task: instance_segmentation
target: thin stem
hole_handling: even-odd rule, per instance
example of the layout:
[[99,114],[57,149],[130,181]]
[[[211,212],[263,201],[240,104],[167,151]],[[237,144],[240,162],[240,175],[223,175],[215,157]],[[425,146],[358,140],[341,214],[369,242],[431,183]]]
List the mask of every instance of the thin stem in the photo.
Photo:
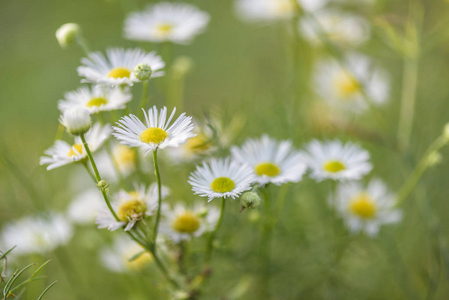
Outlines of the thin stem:
[[82,37],[78,37],[76,40],[77,43],[83,51],[86,56],[88,56],[90,52],[89,50],[89,46],[88,45],[87,40]]
[[262,264],[264,267],[262,274],[262,286],[261,290],[262,294],[261,296],[266,299],[270,299],[271,297],[270,281],[271,265],[271,252],[272,236],[273,222],[271,212],[271,203],[268,191],[268,186],[267,186],[261,190],[264,197],[264,203],[265,213],[264,220],[263,233],[261,243],[261,249],[262,255],[260,256],[262,260]]
[[219,218],[213,231],[210,233],[209,238],[207,243],[207,247],[205,257],[205,261],[207,265],[210,264],[212,257],[214,247],[213,244],[216,237],[216,235],[222,223],[223,218],[225,209],[225,204],[226,202],[224,196],[221,201],[221,206]]
[[160,220],[162,201],[162,187],[159,168],[158,165],[158,161],[157,150],[159,149],[155,148],[157,149],[153,151],[153,155],[154,171],[156,176],[158,187],[158,205],[156,219],[155,225],[153,229],[153,236],[152,234],[153,240],[153,249],[155,249],[158,232],[158,229]]
[[[144,80],[142,83],[142,96],[139,108],[141,108],[145,109],[146,106],[148,101],[148,92],[149,80]],[[143,113],[143,110],[140,111]]]

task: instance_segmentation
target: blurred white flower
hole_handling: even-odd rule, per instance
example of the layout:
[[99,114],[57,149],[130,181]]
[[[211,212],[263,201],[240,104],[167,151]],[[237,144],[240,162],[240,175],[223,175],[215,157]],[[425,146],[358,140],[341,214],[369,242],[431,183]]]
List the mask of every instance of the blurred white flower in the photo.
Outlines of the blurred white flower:
[[164,75],[163,69],[165,65],[161,57],[157,55],[154,51],[147,53],[138,48],[134,49],[110,48],[106,52],[106,58],[102,52],[90,52],[88,58],[81,58],[82,65],[77,70],[79,75],[85,78],[81,82],[95,83],[96,84],[113,86],[124,85],[131,85],[136,82],[139,82],[133,71],[138,64],[145,63],[151,67],[152,71],[152,78]]
[[130,14],[125,20],[124,31],[125,38],[132,40],[156,42],[163,42],[168,41],[176,43],[185,44],[190,43],[193,38],[204,31],[210,19],[209,15],[193,6],[188,4],[180,3],[161,2],[153,5],[149,5],[143,12],[135,12]]
[[170,125],[176,111],[176,107],[172,112],[167,121],[167,108],[165,107],[159,111],[155,106],[148,110],[148,114],[144,111],[146,125],[134,115],[125,116],[118,122],[118,126],[112,128],[116,131],[112,134],[123,144],[132,147],[141,147],[147,154],[159,148],[162,149],[168,147],[177,147],[181,144],[185,143],[188,139],[196,135],[192,133],[194,126],[191,117],[185,116],[184,112]]
[[81,33],[81,30],[79,25],[75,23],[66,23],[59,27],[56,32],[56,37],[61,47],[64,48],[74,43]]
[[[87,154],[80,137],[75,137],[74,145],[71,145],[66,142],[58,139],[53,146],[44,152],[45,155],[40,158],[40,165],[48,165],[46,170],[51,170],[71,163],[79,161],[87,157]],[[94,152],[98,150],[109,137],[111,134],[112,130],[109,124],[102,126],[98,123],[95,123],[92,127],[85,135],[86,141],[91,151]]]
[[58,102],[58,108],[62,111],[73,108],[80,107],[86,108],[91,114],[100,112],[101,111],[108,111],[122,109],[126,108],[126,104],[132,100],[132,95],[128,89],[115,88],[111,88],[103,86],[95,86],[91,88],[82,87],[74,91],[69,92],[64,95],[65,99]]
[[67,132],[73,135],[78,136],[83,134],[87,132],[90,128],[92,123],[89,111],[84,107],[74,107],[69,109],[62,111],[62,115],[60,117],[60,123],[66,128]]
[[338,140],[323,142],[316,140],[314,140],[307,145],[305,150],[302,154],[304,159],[311,171],[311,177],[319,181],[326,179],[341,180],[358,180],[371,171],[372,167],[371,163],[369,162],[370,156],[368,152],[355,144],[348,142],[344,144]]
[[345,12],[334,10],[321,10],[311,15],[307,15],[300,19],[298,24],[298,28],[303,37],[314,45],[322,45],[322,39],[325,38],[332,42],[341,46],[352,47],[357,46],[366,41],[369,37],[370,30],[368,22],[364,18]]
[[278,185],[289,182],[299,182],[306,171],[307,167],[300,153],[293,148],[291,141],[288,140],[279,142],[265,135],[260,139],[248,139],[240,148],[236,147],[232,147],[231,152],[236,160],[243,164],[247,164],[252,168],[255,179],[259,184],[273,183]]
[[220,213],[218,209],[212,206],[206,206],[203,204],[197,204],[191,208],[181,204],[176,204],[173,208],[168,205],[163,205],[162,208],[163,218],[160,225],[160,232],[176,243],[178,243],[184,240],[189,240],[193,237],[198,237],[207,232],[213,230],[218,220]]
[[295,15],[299,11],[298,3],[294,0],[236,0],[235,5],[237,15],[246,21],[273,21],[277,20],[288,19]]
[[197,166],[195,171],[191,173],[188,181],[192,186],[192,190],[197,194],[203,197],[208,197],[209,202],[210,201],[215,198],[227,197],[236,198],[243,192],[250,189],[252,184],[255,180],[252,169],[247,165],[227,158],[225,159],[211,159],[210,162],[205,162],[201,165]]
[[67,213],[68,216],[71,221],[76,224],[87,225],[95,223],[96,216],[98,211],[106,206],[100,192],[99,192],[97,188],[93,188],[84,191],[76,196],[74,198],[68,208]]
[[372,179],[366,187],[361,182],[353,182],[341,183],[338,187],[335,195],[331,197],[331,204],[336,206],[339,213],[343,218],[347,226],[351,232],[356,233],[363,231],[372,237],[377,234],[381,225],[400,222],[402,218],[402,214],[400,210],[394,208],[396,201],[395,195],[390,192],[382,181],[378,179]]
[[370,59],[359,54],[352,53],[346,56],[343,62],[339,62],[334,59],[329,58],[319,62],[315,68],[314,81],[315,89],[318,94],[332,106],[356,113],[362,112],[369,107],[370,103],[378,105],[386,102],[388,98],[390,90],[388,76],[385,72],[374,65]]
[[29,216],[10,223],[5,224],[2,231],[0,241],[2,246],[2,250],[7,250],[15,246],[14,254],[20,255],[37,253],[40,254],[45,254],[53,250],[58,246],[66,244],[70,239],[72,237],[73,231],[72,225],[66,220],[66,217],[60,214],[51,213],[47,216]]

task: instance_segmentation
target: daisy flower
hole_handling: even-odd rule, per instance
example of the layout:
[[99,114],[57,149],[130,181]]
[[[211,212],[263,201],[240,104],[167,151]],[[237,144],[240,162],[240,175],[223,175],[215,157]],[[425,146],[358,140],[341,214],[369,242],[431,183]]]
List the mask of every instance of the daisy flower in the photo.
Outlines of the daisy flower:
[[294,0],[237,0],[235,3],[236,12],[238,16],[247,21],[274,21],[279,20],[288,19],[294,16],[299,10],[298,3]]
[[355,144],[349,142],[344,144],[338,140],[332,141],[322,142],[315,140],[306,145],[306,150],[302,154],[306,163],[311,170],[311,177],[319,181],[326,179],[341,180],[357,180],[371,171],[372,167],[369,161],[370,157],[369,153]]
[[278,142],[265,135],[260,139],[248,139],[240,148],[236,147],[231,147],[232,156],[239,162],[248,164],[252,168],[255,179],[259,184],[263,185],[269,183],[273,183],[279,185],[288,182],[296,182],[300,181],[307,168],[302,158],[301,154],[293,149],[291,141],[284,141]]
[[14,253],[19,255],[26,254],[34,254],[32,253],[44,254],[53,250],[58,246],[66,244],[71,238],[73,233],[73,229],[71,225],[66,219],[66,217],[60,214],[52,213],[46,217],[40,216],[29,216],[4,225],[0,238],[0,243],[5,250],[16,246]]
[[88,189],[79,194],[75,196],[68,208],[67,213],[68,217],[70,221],[76,224],[85,225],[94,224],[98,210],[105,207],[104,201],[99,192],[97,188],[91,188],[93,189]]
[[191,208],[181,204],[177,204],[172,208],[168,205],[162,206],[163,214],[164,217],[160,225],[160,232],[164,234],[176,243],[178,243],[184,240],[189,240],[193,237],[198,237],[207,232],[213,230],[218,220],[220,212],[214,207],[210,207],[206,208],[203,204],[198,204]]
[[204,197],[208,197],[209,201],[215,198],[227,197],[236,198],[243,192],[250,189],[252,184],[255,180],[252,169],[246,164],[242,164],[234,160],[228,159],[213,159],[208,163],[205,162],[201,165],[197,167],[195,171],[191,174],[188,181],[192,186],[194,193]]
[[188,4],[178,3],[163,2],[152,5],[150,5],[142,12],[135,12],[130,14],[125,21],[124,32],[125,38],[132,40],[156,42],[164,42],[169,41],[175,43],[186,44],[190,43],[193,38],[204,31],[210,19],[209,15],[193,6]]
[[140,270],[149,265],[153,261],[153,257],[149,252],[144,250],[141,246],[125,236],[120,236],[114,240],[113,244],[100,250],[100,259],[104,267],[112,272],[121,273]]
[[304,38],[316,46],[321,45],[323,36],[336,44],[343,46],[352,47],[360,45],[368,39],[370,30],[368,23],[364,18],[347,13],[333,10],[322,10],[311,15],[301,18],[298,24],[298,30]]
[[77,107],[85,107],[91,114],[100,112],[101,111],[108,111],[122,109],[126,108],[126,104],[132,100],[132,95],[128,89],[112,88],[101,86],[95,86],[91,88],[82,87],[74,91],[69,92],[65,94],[64,99],[59,101],[58,108],[62,111]]
[[118,127],[113,127],[115,132],[112,134],[123,144],[132,147],[141,147],[144,151],[147,154],[159,148],[162,149],[168,147],[177,147],[181,144],[186,142],[190,138],[196,136],[192,133],[194,126],[192,122],[192,117],[188,117],[183,113],[170,125],[175,113],[176,107],[172,112],[167,121],[167,108],[165,107],[159,111],[155,106],[148,110],[148,114],[144,111],[146,125],[138,119],[135,115],[124,116],[118,123]]
[[395,195],[390,192],[382,181],[378,179],[372,179],[366,187],[359,182],[352,182],[342,183],[338,186],[335,197],[332,201],[336,207],[338,212],[343,218],[345,223],[351,232],[357,233],[362,231],[371,236],[373,236],[377,234],[381,225],[399,222],[402,218],[402,214],[400,210],[394,208],[396,201]]
[[160,56],[156,55],[154,51],[147,53],[138,48],[133,49],[111,48],[106,51],[106,57],[100,52],[95,52],[89,53],[88,58],[81,58],[82,65],[77,70],[79,75],[85,78],[81,82],[95,83],[95,84],[112,86],[125,85],[131,85],[135,82],[139,81],[135,76],[133,69],[139,64],[144,63],[150,66],[152,70],[151,78],[163,76],[164,72],[160,70],[163,69],[165,65]]
[[357,54],[350,54],[345,59],[343,63],[344,67],[340,63],[335,60],[330,58],[319,62],[315,69],[314,80],[315,89],[323,99],[326,99],[330,105],[339,107],[354,112],[361,112],[369,107],[368,101],[378,105],[386,102],[389,94],[389,88],[388,77],[385,72],[373,64],[367,57]]
[[[117,194],[114,201],[111,204],[119,219],[118,222],[109,211],[105,209],[100,211],[97,217],[97,222],[98,228],[106,228],[112,231],[122,227],[127,231],[131,230],[138,221],[144,220],[146,216],[151,216],[158,207],[158,189],[156,184],[153,184],[147,189],[144,185],[136,186],[135,190],[130,192],[120,190]],[[165,198],[168,194],[168,189],[163,186],[162,193],[162,198]]]
[[[53,146],[44,152],[45,155],[40,158],[40,165],[48,165],[46,170],[50,170],[72,163],[77,162],[88,157],[80,137],[75,137],[74,144],[71,145],[66,142],[58,139]],[[96,122],[86,134],[85,137],[91,151],[94,152],[98,150],[109,137],[111,134],[112,130],[109,124],[103,126]]]

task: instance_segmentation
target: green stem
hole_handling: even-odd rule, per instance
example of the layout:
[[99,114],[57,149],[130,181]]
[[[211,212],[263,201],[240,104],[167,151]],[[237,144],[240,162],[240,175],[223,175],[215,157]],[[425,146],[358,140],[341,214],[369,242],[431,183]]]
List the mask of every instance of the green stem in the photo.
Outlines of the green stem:
[[210,233],[209,238],[207,243],[207,247],[205,257],[205,261],[207,265],[209,265],[212,258],[213,251],[214,247],[214,241],[216,237],[216,235],[222,223],[225,209],[225,205],[226,201],[224,197],[223,197],[221,201],[221,206],[219,218],[213,231]]
[[155,225],[153,229],[153,235],[152,233],[153,241],[153,249],[155,249],[158,232],[158,229],[160,220],[162,201],[162,187],[159,168],[158,165],[158,159],[157,152],[157,148],[153,151],[153,155],[154,171],[156,176],[158,187],[158,205],[156,219]]
[[82,37],[78,37],[76,40],[77,43],[83,51],[86,56],[89,56],[89,52],[90,53],[88,45],[87,40]]
[[[142,96],[140,104],[139,109],[144,108],[144,110],[146,106],[148,101],[148,92],[149,80],[144,80],[142,83]],[[141,109],[141,113],[143,114],[143,112]]]
[[261,253],[262,264],[264,267],[262,274],[262,282],[261,290],[262,294],[261,297],[267,299],[271,299],[271,290],[270,286],[271,276],[271,251],[272,237],[273,221],[271,213],[271,204],[268,189],[268,185],[261,190],[264,197],[264,205],[265,211],[263,231],[262,239],[261,244]]

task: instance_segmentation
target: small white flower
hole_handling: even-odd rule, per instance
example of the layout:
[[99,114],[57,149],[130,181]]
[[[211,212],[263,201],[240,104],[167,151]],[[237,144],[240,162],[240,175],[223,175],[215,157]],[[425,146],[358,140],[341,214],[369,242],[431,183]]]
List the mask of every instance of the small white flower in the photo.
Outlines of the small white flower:
[[4,225],[0,239],[0,245],[2,245],[4,251],[16,246],[14,253],[18,255],[25,254],[34,254],[32,253],[44,254],[53,250],[58,246],[66,244],[72,236],[73,232],[73,228],[63,215],[52,213],[45,217],[41,216],[26,217]]
[[298,24],[298,28],[304,38],[315,45],[321,45],[323,36],[338,45],[352,47],[360,45],[368,39],[370,30],[368,22],[362,17],[334,10],[322,10],[311,15],[301,18]]
[[215,198],[227,197],[236,198],[243,192],[250,189],[252,184],[255,180],[252,169],[246,164],[242,164],[234,160],[228,159],[213,159],[207,163],[205,162],[201,165],[197,166],[196,170],[191,174],[188,181],[192,186],[192,190],[197,194],[203,197],[208,197],[209,201]]
[[[125,232],[131,230],[138,221],[142,221],[146,218],[144,217],[153,215],[158,206],[158,192],[157,185],[153,184],[148,189],[144,185],[136,186],[134,191],[128,192],[120,190],[115,197],[115,199],[111,204],[119,219],[118,222],[113,216],[109,210],[104,209],[99,212],[96,222],[99,228],[106,228],[109,230],[113,231],[119,228],[124,227]],[[163,186],[162,193],[162,198],[165,198],[169,192],[167,188]]]
[[378,179],[374,179],[369,182],[366,188],[359,182],[353,182],[341,183],[338,187],[335,197],[330,199],[335,206],[347,225],[351,232],[356,233],[363,231],[372,237],[377,234],[381,225],[399,222],[402,218],[402,214],[400,210],[394,208],[396,201],[395,195],[390,192],[382,181]]
[[67,132],[73,135],[77,136],[86,133],[89,129],[91,125],[91,119],[89,111],[83,107],[75,107],[66,110],[62,112],[62,116],[60,118],[60,123],[66,128]]
[[[40,165],[48,165],[46,170],[51,170],[55,168],[79,161],[87,157],[87,154],[80,137],[75,137],[74,145],[71,145],[66,142],[58,139],[53,146],[44,152],[45,155],[40,158]],[[92,153],[93,152],[97,151],[111,135],[112,130],[109,124],[102,126],[98,123],[95,123],[92,127],[85,135],[86,141]]]
[[153,5],[149,5],[143,12],[135,12],[130,14],[125,21],[124,34],[126,38],[132,40],[156,42],[163,42],[168,41],[176,43],[185,44],[190,43],[193,38],[204,31],[208,23],[210,18],[208,14],[189,4],[179,3],[162,2]]
[[333,141],[322,142],[315,140],[306,145],[306,150],[302,153],[305,161],[311,170],[311,177],[319,181],[326,179],[341,180],[358,180],[371,171],[372,167],[369,161],[370,157],[369,153],[358,146],[358,145],[348,142],[344,144],[337,140]]
[[74,198],[68,208],[67,213],[68,216],[71,221],[76,224],[85,225],[94,224],[98,210],[106,206],[102,197],[97,188],[85,190]]
[[236,0],[235,4],[236,10],[237,15],[243,19],[247,21],[274,21],[279,20],[288,19],[294,16],[298,11],[298,5],[295,0]]
[[176,243],[178,243],[184,240],[189,240],[193,237],[198,237],[207,232],[213,230],[219,217],[220,212],[217,208],[210,206],[205,206],[202,204],[198,204],[190,208],[181,204],[177,204],[172,208],[168,205],[162,205],[163,214],[163,218],[160,225],[160,232]]
[[67,23],[60,26],[56,32],[56,37],[61,47],[64,48],[74,43],[80,34],[81,30],[79,25],[75,23]]
[[329,102],[330,105],[354,112],[361,112],[369,107],[369,100],[374,104],[382,104],[387,101],[389,93],[388,75],[372,63],[367,57],[357,54],[350,54],[345,59],[342,64],[333,59],[322,60],[316,67],[314,78],[314,82],[315,88],[322,98]]
[[138,48],[134,49],[111,48],[106,51],[106,57],[100,52],[90,52],[88,58],[84,58],[80,61],[84,64],[77,69],[79,75],[85,78],[81,82],[95,83],[95,84],[115,86],[122,85],[131,85],[136,82],[139,82],[133,71],[138,64],[144,63],[150,66],[152,71],[152,78],[164,75],[163,69],[165,65],[160,56],[159,56],[154,52],[147,53]]
[[293,149],[291,141],[283,141],[279,142],[265,135],[259,140],[251,139],[247,140],[240,148],[232,146],[231,151],[234,158],[241,163],[246,163],[252,168],[255,179],[259,184],[263,185],[269,183],[273,183],[278,185],[289,182],[299,182],[307,168],[300,153]]
[[91,88],[82,87],[74,91],[69,92],[65,94],[65,99],[59,101],[58,108],[62,111],[79,107],[86,108],[91,114],[100,112],[101,111],[108,111],[122,109],[126,108],[126,104],[132,100],[132,95],[128,89],[115,88],[111,88],[103,86],[95,86]]
[[192,117],[188,117],[183,113],[170,125],[176,111],[176,107],[172,112],[167,121],[167,108],[165,107],[159,111],[155,106],[148,110],[148,114],[144,111],[146,125],[134,115],[125,116],[118,123],[118,127],[113,127],[115,132],[112,134],[123,144],[132,147],[141,147],[147,154],[159,148],[162,149],[168,147],[177,147],[181,144],[185,143],[188,139],[196,135],[192,133],[194,126],[192,122]]
[[152,255],[147,251],[146,251],[138,244],[127,237],[121,236],[116,238],[111,246],[101,249],[100,254],[100,259],[104,267],[113,272],[121,273],[140,270],[151,263],[153,259]]

